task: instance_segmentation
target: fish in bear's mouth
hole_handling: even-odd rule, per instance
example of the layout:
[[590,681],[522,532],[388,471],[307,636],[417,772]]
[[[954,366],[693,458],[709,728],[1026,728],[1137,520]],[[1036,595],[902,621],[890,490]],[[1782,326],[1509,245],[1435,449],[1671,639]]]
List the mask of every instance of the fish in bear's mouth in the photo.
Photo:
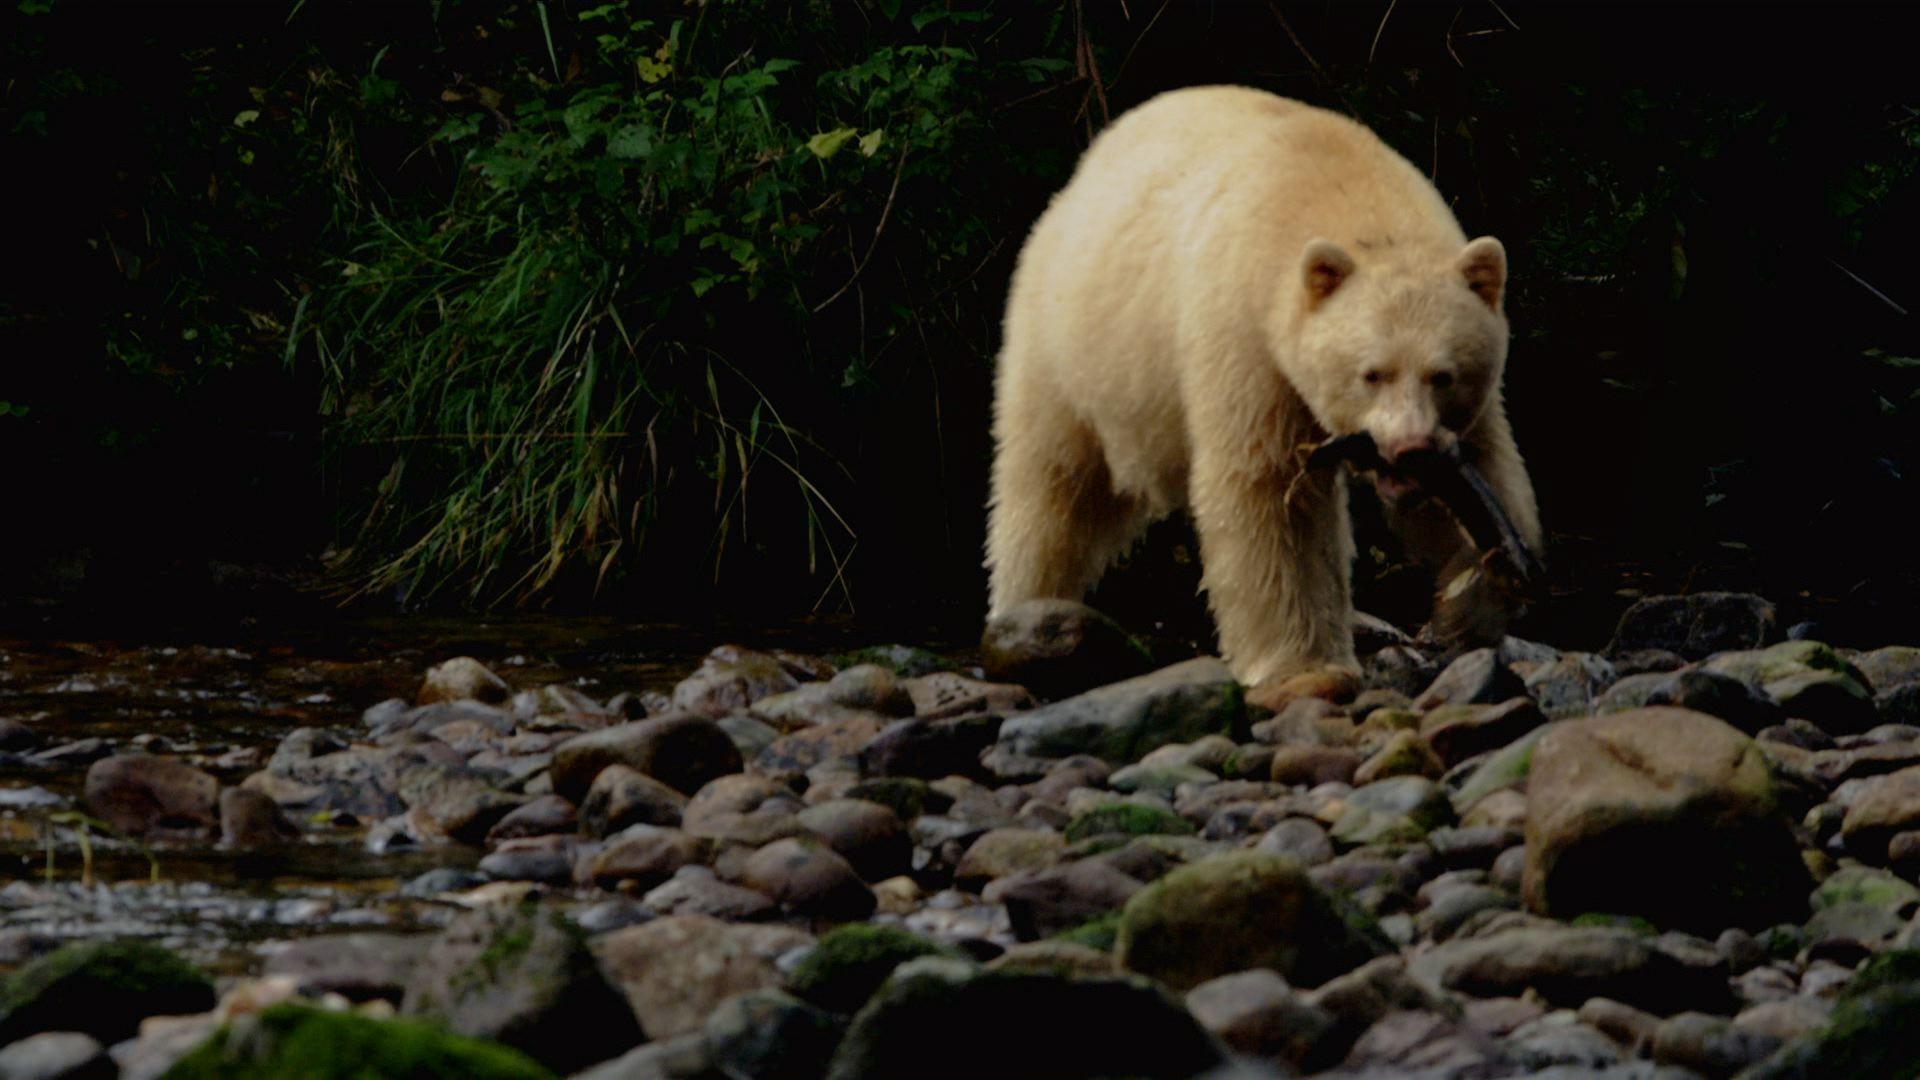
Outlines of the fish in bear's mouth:
[[1408,452],[1387,464],[1371,436],[1363,433],[1331,438],[1312,449],[1307,458],[1308,469],[1332,468],[1344,462],[1357,471],[1372,473],[1381,495],[1396,502],[1412,498],[1431,498],[1443,504],[1482,552],[1503,555],[1507,573],[1524,585],[1536,584],[1545,574],[1539,558],[1520,535],[1509,514],[1478,469],[1462,455],[1457,442],[1450,440],[1435,449]]

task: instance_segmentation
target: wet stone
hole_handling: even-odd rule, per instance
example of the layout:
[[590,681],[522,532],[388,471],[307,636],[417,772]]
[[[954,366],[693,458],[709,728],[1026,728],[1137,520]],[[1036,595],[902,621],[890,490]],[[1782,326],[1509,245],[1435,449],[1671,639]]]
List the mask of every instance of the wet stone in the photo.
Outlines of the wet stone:
[[796,913],[840,920],[862,919],[872,914],[877,900],[846,860],[826,846],[794,839],[775,841],[755,853],[744,865],[742,883],[764,894]]
[[1145,671],[1150,663],[1150,654],[1111,618],[1083,604],[1065,600],[1040,599],[1023,602],[988,620],[982,639],[982,662],[990,679],[1023,686],[1046,698],[1062,698]]
[[640,902],[649,910],[662,916],[697,914],[738,922],[768,918],[777,911],[777,905],[768,897],[757,891],[720,881],[709,867],[688,864],[677,870],[671,879],[644,894]]
[[212,828],[218,821],[218,782],[214,777],[177,759],[143,754],[124,754],[97,760],[87,770],[84,795],[90,812],[120,833],[138,837],[152,833],[189,835]]
[[0,1076],[13,1080],[85,1080],[115,1076],[117,1071],[106,1055],[105,1047],[95,1037],[79,1032],[45,1032],[11,1043],[0,1050]]
[[680,826],[687,797],[670,787],[625,765],[613,764],[604,768],[594,780],[579,810],[579,823],[582,831],[591,836],[603,837],[637,824],[673,827]]
[[622,990],[649,1040],[661,1040],[700,1031],[715,1007],[734,994],[778,986],[783,979],[776,962],[783,955],[812,941],[805,933],[786,927],[751,924],[730,924],[703,915],[683,915],[662,918],[597,937],[592,945],[609,979]]

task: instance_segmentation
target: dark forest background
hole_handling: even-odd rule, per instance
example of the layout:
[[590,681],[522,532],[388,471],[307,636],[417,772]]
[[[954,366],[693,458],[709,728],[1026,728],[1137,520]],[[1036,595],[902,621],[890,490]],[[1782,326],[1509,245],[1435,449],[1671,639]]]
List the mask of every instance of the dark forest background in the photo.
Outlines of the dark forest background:
[[[348,599],[380,609],[517,605],[657,614],[728,610],[771,617],[823,608],[969,625],[983,605],[979,561],[991,378],[1005,284],[1025,230],[1106,120],[1161,90],[1197,83],[1242,82],[1350,113],[1432,174],[1470,234],[1499,234],[1513,257],[1511,407],[1552,535],[1553,596],[1535,619],[1598,626],[1623,606],[1622,590],[1753,589],[1830,624],[1833,636],[1897,638],[1920,592],[1911,515],[1920,463],[1920,272],[1920,81],[1912,72],[1917,17],[1904,7],[1191,2],[1142,0],[618,3],[316,0],[222,5],[5,0],[0,145],[7,182],[6,287],[0,298],[0,597],[52,598],[102,611]],[[1162,530],[1101,600],[1134,618],[1197,612],[1178,527]],[[1417,620],[1423,587],[1369,531],[1360,576],[1367,605]]]

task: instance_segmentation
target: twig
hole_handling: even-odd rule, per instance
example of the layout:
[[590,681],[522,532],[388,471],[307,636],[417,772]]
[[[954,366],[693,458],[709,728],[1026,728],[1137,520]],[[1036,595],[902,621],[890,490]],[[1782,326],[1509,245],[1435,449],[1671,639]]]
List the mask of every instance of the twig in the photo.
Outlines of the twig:
[[1892,299],[1879,289],[1833,259],[1829,257],[1827,261],[1899,314],[1906,317],[1909,313],[1907,309]]
[[1307,48],[1285,17],[1277,0],[1269,0],[1269,9],[1294,45],[1316,73],[1324,78],[1324,69]]
[[1390,0],[1386,10],[1376,30],[1376,34],[1370,47],[1367,64],[1371,66],[1385,27],[1393,11],[1397,5],[1397,0]]
[[1122,78],[1133,56],[1145,38],[1152,30],[1173,0],[1163,0],[1163,2],[1149,21],[1141,30],[1128,50],[1116,71],[1112,86],[1117,86]]
[[867,250],[856,265],[849,280],[830,296],[812,309],[812,313],[817,314],[845,294],[859,278],[875,250],[893,207],[908,155],[903,151],[899,160],[886,201]]
[[1522,29],[1512,18],[1500,5],[1496,0],[1488,0],[1489,4],[1508,24],[1515,31]]

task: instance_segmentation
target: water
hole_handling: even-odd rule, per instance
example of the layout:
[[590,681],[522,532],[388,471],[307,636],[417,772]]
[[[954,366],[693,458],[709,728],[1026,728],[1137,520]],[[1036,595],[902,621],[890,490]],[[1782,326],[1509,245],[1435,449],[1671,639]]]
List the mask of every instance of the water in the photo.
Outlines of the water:
[[404,882],[434,867],[470,867],[480,852],[456,845],[378,855],[367,852],[360,827],[314,827],[299,844],[269,853],[224,851],[211,843],[143,849],[90,831],[83,852],[81,791],[87,766],[100,755],[137,749],[178,755],[233,785],[263,766],[281,738],[300,726],[358,733],[364,709],[389,697],[411,698],[426,668],[453,655],[475,655],[520,690],[563,682],[602,702],[623,691],[668,690],[720,642],[824,654],[877,641],[845,620],[811,620],[745,627],[624,622],[608,618],[531,616],[503,618],[332,618],[301,624],[249,622],[216,632],[147,631],[110,638],[0,632],[0,717],[23,721],[40,737],[32,751],[0,754],[0,963],[21,958],[53,939],[135,936],[161,940],[219,971],[238,972],[257,965],[255,946],[264,941],[351,929],[422,930],[445,923],[455,909],[443,900],[402,896]]

